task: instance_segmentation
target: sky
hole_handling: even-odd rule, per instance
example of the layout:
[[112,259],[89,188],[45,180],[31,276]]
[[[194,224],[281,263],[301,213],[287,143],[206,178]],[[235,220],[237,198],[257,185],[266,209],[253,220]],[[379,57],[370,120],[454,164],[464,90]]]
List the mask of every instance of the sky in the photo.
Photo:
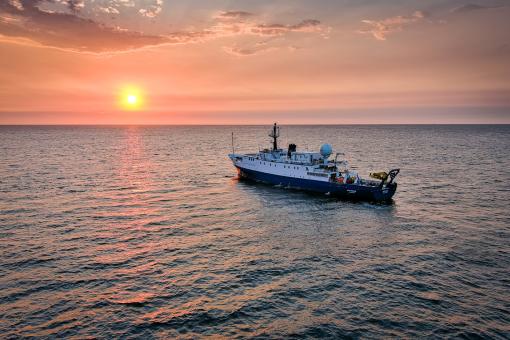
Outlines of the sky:
[[0,124],[271,124],[274,120],[284,124],[373,124],[510,123],[510,0],[465,1],[461,0],[282,0],[276,1],[256,0],[196,0],[178,1],[156,0],[0,0]]

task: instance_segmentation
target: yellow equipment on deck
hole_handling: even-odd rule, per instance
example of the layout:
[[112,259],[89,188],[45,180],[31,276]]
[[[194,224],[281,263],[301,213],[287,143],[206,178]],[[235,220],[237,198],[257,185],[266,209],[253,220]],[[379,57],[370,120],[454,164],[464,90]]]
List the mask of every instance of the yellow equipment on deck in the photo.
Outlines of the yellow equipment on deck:
[[370,173],[370,177],[384,181],[386,181],[388,177],[388,173],[384,172],[379,172],[375,173]]

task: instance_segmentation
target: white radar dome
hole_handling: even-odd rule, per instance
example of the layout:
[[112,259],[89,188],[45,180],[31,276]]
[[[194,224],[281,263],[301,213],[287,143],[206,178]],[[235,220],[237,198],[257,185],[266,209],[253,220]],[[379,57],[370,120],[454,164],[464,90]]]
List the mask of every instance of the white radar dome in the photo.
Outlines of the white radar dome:
[[332,153],[332,146],[329,144],[323,144],[320,148],[320,153],[324,158],[328,158]]

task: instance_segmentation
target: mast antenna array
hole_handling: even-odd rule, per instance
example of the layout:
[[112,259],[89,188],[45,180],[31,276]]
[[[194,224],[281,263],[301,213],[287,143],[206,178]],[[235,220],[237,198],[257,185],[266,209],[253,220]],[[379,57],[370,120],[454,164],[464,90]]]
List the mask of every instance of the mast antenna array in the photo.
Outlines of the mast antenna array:
[[275,151],[278,149],[277,144],[277,139],[280,135],[280,129],[275,122],[273,128],[271,131],[269,135],[269,137],[272,137],[273,139],[273,150]]

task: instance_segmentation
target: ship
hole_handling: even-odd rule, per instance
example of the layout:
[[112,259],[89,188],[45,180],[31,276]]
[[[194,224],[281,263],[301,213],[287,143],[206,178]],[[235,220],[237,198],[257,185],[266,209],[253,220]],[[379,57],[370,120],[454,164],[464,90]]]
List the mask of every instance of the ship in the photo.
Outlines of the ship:
[[387,172],[380,172],[370,173],[369,178],[361,178],[356,170],[350,169],[348,161],[343,158],[343,153],[337,153],[332,157],[333,149],[330,144],[322,144],[319,152],[298,151],[296,144],[289,144],[287,149],[279,148],[278,141],[280,134],[280,128],[275,122],[269,134],[272,139],[272,146],[254,153],[239,154],[234,151],[234,137],[232,133],[232,153],[228,155],[238,173],[239,178],[273,185],[281,187],[309,191],[346,199],[379,202],[388,202],[392,200],[397,188],[396,176],[400,173],[400,169],[393,169]]

